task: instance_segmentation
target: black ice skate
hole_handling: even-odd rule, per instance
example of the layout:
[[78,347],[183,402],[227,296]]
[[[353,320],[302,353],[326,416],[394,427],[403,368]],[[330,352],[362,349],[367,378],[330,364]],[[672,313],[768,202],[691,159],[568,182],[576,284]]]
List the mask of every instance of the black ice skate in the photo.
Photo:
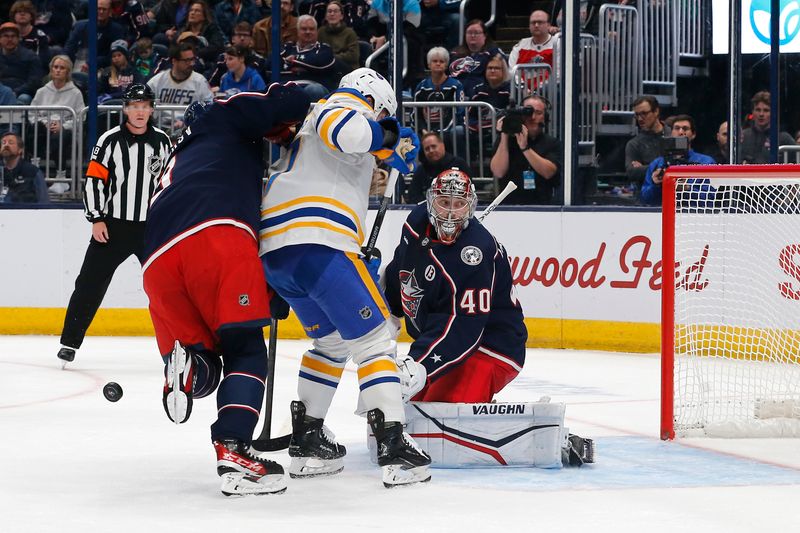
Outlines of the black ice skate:
[[62,346],[60,350],[58,351],[57,356],[62,362],[62,369],[65,368],[66,364],[75,360],[76,350],[72,348],[66,346]]
[[177,424],[186,422],[191,414],[194,384],[195,380],[195,370],[194,357],[191,351],[184,348],[177,340],[175,346],[170,355],[166,371],[165,382],[163,390],[163,405],[169,419]]
[[273,494],[283,493],[286,489],[287,485],[283,467],[278,463],[257,457],[250,452],[247,445],[242,441],[234,439],[224,439],[213,442],[217,457],[217,471],[222,480],[221,492],[226,496],[235,496]]
[[383,412],[378,408],[368,411],[367,418],[377,442],[377,454],[378,464],[382,467],[384,487],[390,488],[398,486],[430,481],[431,477],[428,468],[432,460],[403,429],[402,423],[398,422],[386,423]]
[[291,478],[302,478],[331,475],[337,474],[343,470],[343,458],[346,453],[346,448],[335,442],[333,436],[323,425],[323,419],[314,418],[306,415],[305,405],[300,401],[291,401],[291,407],[292,425],[293,429],[289,449],[289,455],[292,459],[289,468]]

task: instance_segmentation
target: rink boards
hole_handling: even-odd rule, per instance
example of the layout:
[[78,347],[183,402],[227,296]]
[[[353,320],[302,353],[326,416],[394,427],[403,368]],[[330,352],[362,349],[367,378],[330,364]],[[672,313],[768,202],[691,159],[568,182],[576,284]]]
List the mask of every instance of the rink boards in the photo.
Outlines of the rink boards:
[[[659,335],[661,272],[661,215],[654,211],[585,211],[542,208],[538,210],[496,210],[484,222],[509,252],[519,300],[523,307],[529,332],[529,347],[592,349],[646,352],[659,351]],[[65,310],[89,240],[89,226],[80,210],[0,210],[0,271],[5,287],[0,293],[0,334],[59,334]],[[89,335],[152,335],[139,264],[132,257],[119,268]],[[387,260],[392,255],[408,212],[407,208],[388,211],[378,244]],[[303,334],[299,322],[291,316],[281,328],[281,338],[300,338]],[[788,272],[781,279],[800,290],[800,282]],[[372,211],[365,227],[371,227]]]

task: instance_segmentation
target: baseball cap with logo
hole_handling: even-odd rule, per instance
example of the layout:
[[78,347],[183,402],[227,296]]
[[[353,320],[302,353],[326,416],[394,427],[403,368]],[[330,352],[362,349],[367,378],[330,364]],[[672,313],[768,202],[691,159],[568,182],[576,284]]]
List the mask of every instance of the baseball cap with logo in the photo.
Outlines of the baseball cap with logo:
[[11,22],[6,22],[1,25],[0,26],[0,34],[7,33],[5,32],[11,31],[19,35],[20,31],[19,32],[19,28],[15,23]]

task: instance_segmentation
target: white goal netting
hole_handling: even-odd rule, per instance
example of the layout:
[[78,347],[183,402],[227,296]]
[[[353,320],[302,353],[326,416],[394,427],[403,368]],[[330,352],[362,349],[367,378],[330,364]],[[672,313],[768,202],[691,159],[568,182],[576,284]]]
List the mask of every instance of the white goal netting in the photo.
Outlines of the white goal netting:
[[800,436],[800,176],[794,178],[750,176],[743,178],[716,176],[712,179],[680,178],[676,181],[674,220],[675,257],[674,326],[674,430],[678,436]]

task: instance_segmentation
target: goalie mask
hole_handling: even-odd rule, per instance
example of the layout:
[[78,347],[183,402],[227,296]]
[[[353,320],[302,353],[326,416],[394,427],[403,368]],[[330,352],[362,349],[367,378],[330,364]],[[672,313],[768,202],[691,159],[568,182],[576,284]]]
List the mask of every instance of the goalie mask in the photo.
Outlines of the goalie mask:
[[371,98],[374,111],[374,115],[373,119],[378,119],[382,111],[386,110],[389,116],[393,116],[397,109],[397,101],[394,90],[387,80],[382,76],[370,68],[362,67],[351,72],[342,77],[339,88],[349,88],[357,90],[366,97]]
[[433,181],[426,195],[429,220],[434,227],[440,240],[446,244],[452,244],[467,226],[475,211],[477,200],[475,189],[468,175],[459,169],[453,168],[440,173]]

